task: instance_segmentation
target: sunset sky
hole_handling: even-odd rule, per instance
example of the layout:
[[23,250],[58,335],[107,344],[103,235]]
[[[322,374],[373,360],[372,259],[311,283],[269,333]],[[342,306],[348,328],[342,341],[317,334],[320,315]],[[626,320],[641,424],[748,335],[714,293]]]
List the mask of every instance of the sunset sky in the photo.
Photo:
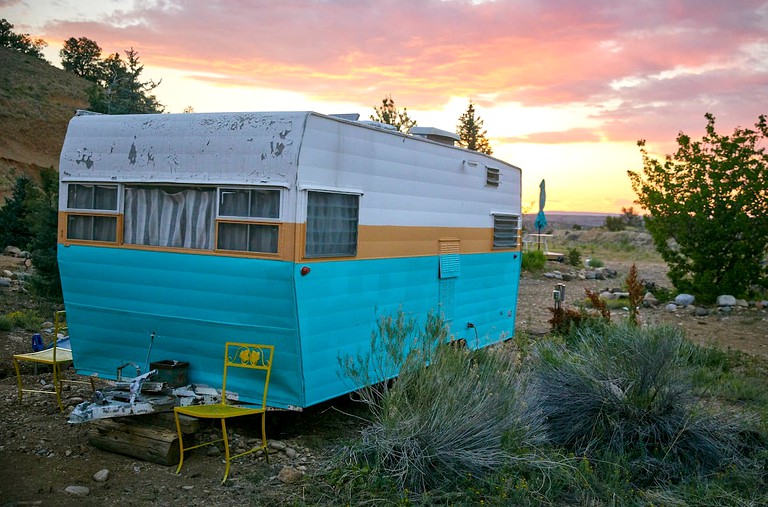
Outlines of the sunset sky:
[[145,65],[144,78],[163,82],[154,92],[171,114],[190,106],[197,112],[312,110],[326,114],[358,112],[365,120],[388,93],[419,124],[453,131],[470,98],[484,122],[495,156],[523,168],[523,208],[535,208],[541,178],[547,181],[547,210],[619,212],[622,206],[632,206],[634,197],[625,171],[641,169],[641,158],[635,141],[646,138],[649,150],[662,156],[675,150],[675,137],[680,130],[698,138],[703,134],[706,111],[716,115],[718,131],[728,134],[735,126],[752,127],[761,113],[768,113],[768,0],[474,0],[142,0],[0,0],[0,15],[15,26],[14,30],[47,40],[47,60],[60,66],[59,52],[65,39],[85,36],[99,43],[105,55],[134,47]]

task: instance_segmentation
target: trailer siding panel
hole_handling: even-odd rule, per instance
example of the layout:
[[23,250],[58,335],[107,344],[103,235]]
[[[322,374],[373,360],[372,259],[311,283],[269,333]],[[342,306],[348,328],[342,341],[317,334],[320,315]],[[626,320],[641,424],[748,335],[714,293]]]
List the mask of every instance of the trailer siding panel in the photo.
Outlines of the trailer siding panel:
[[[72,338],[75,363],[80,372],[114,379],[118,365],[133,361],[145,371],[151,332],[157,333],[152,348],[150,361],[172,359],[190,362],[189,381],[220,387],[223,364],[222,345],[225,340],[274,344],[277,350],[270,390],[270,404],[277,407],[303,406],[301,368],[292,277],[292,263],[202,255],[92,247],[73,245],[59,248],[59,262]],[[239,395],[248,398],[250,393],[243,391]],[[132,377],[131,367],[124,372]]]

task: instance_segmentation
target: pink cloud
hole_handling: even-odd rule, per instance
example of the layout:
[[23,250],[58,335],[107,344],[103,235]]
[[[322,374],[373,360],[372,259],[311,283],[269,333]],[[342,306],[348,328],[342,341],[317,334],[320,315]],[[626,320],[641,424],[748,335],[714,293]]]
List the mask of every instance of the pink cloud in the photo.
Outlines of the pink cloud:
[[[192,75],[220,74],[220,84],[261,86],[301,92],[319,100],[352,100],[366,105],[377,103],[384,94],[392,94],[398,104],[411,109],[437,107],[455,96],[475,97],[494,94],[496,102],[520,102],[527,107],[622,102],[618,110],[606,110],[597,115],[611,141],[674,135],[682,128],[701,128],[703,113],[708,111],[751,124],[757,104],[767,104],[768,72],[763,58],[748,59],[743,50],[746,45],[768,47],[768,9],[764,0],[744,0],[735,5],[713,0],[626,2],[554,0],[550,1],[492,1],[474,5],[468,0],[338,0],[232,1],[182,2],[169,0],[119,11],[99,22],[52,21],[45,26],[45,38],[90,37],[108,53],[135,47],[146,65],[184,69]],[[595,140],[598,135],[579,128],[565,133],[549,132],[529,137],[549,144],[561,136]],[[698,75],[682,74],[665,79],[653,79],[654,75],[680,68],[697,69]],[[610,84],[633,77],[642,84],[617,90]]]

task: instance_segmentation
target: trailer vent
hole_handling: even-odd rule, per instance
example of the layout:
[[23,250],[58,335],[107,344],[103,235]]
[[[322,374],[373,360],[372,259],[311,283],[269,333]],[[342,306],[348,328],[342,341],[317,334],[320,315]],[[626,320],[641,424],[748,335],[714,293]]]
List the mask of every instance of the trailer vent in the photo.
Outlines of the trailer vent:
[[409,132],[412,135],[416,137],[420,137],[451,146],[454,146],[456,141],[460,141],[460,137],[454,133],[432,127],[412,127]]
[[496,168],[487,167],[486,172],[486,185],[493,187],[498,187],[500,179],[500,170]]

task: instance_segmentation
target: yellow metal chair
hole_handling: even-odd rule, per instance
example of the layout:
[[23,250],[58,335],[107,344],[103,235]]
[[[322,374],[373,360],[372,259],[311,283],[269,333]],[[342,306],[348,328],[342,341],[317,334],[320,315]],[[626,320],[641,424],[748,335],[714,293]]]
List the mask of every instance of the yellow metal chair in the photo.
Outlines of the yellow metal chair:
[[[68,330],[65,311],[56,311],[54,319],[54,325],[53,342],[51,346],[41,351],[23,354],[17,354],[13,356],[13,360],[17,377],[19,402],[21,401],[24,392],[31,393],[36,393],[55,394],[60,410],[64,410],[61,399],[62,381],[62,368],[65,368],[74,361],[71,350],[58,347],[59,334],[67,334]],[[21,362],[29,362],[37,364],[52,365],[54,392],[23,388],[22,379],[19,364]]]
[[[176,474],[180,473],[184,460],[184,450],[190,450],[224,441],[225,453],[225,472],[221,484],[226,481],[229,473],[231,460],[260,450],[264,451],[267,461],[269,460],[266,437],[265,420],[267,391],[270,378],[274,352],[274,346],[269,345],[227,342],[225,346],[224,369],[220,403],[207,405],[196,405],[174,408],[175,421],[179,439],[180,453],[179,465]],[[257,370],[261,372],[258,376],[263,383],[263,393],[260,405],[232,405],[227,402],[227,373],[229,368],[244,368]],[[231,456],[226,426],[226,420],[231,418],[261,414],[261,444],[247,451]],[[220,419],[221,423],[222,438],[185,448],[183,444],[183,436],[179,419],[179,414],[206,419]],[[249,388],[259,385],[249,380]]]

